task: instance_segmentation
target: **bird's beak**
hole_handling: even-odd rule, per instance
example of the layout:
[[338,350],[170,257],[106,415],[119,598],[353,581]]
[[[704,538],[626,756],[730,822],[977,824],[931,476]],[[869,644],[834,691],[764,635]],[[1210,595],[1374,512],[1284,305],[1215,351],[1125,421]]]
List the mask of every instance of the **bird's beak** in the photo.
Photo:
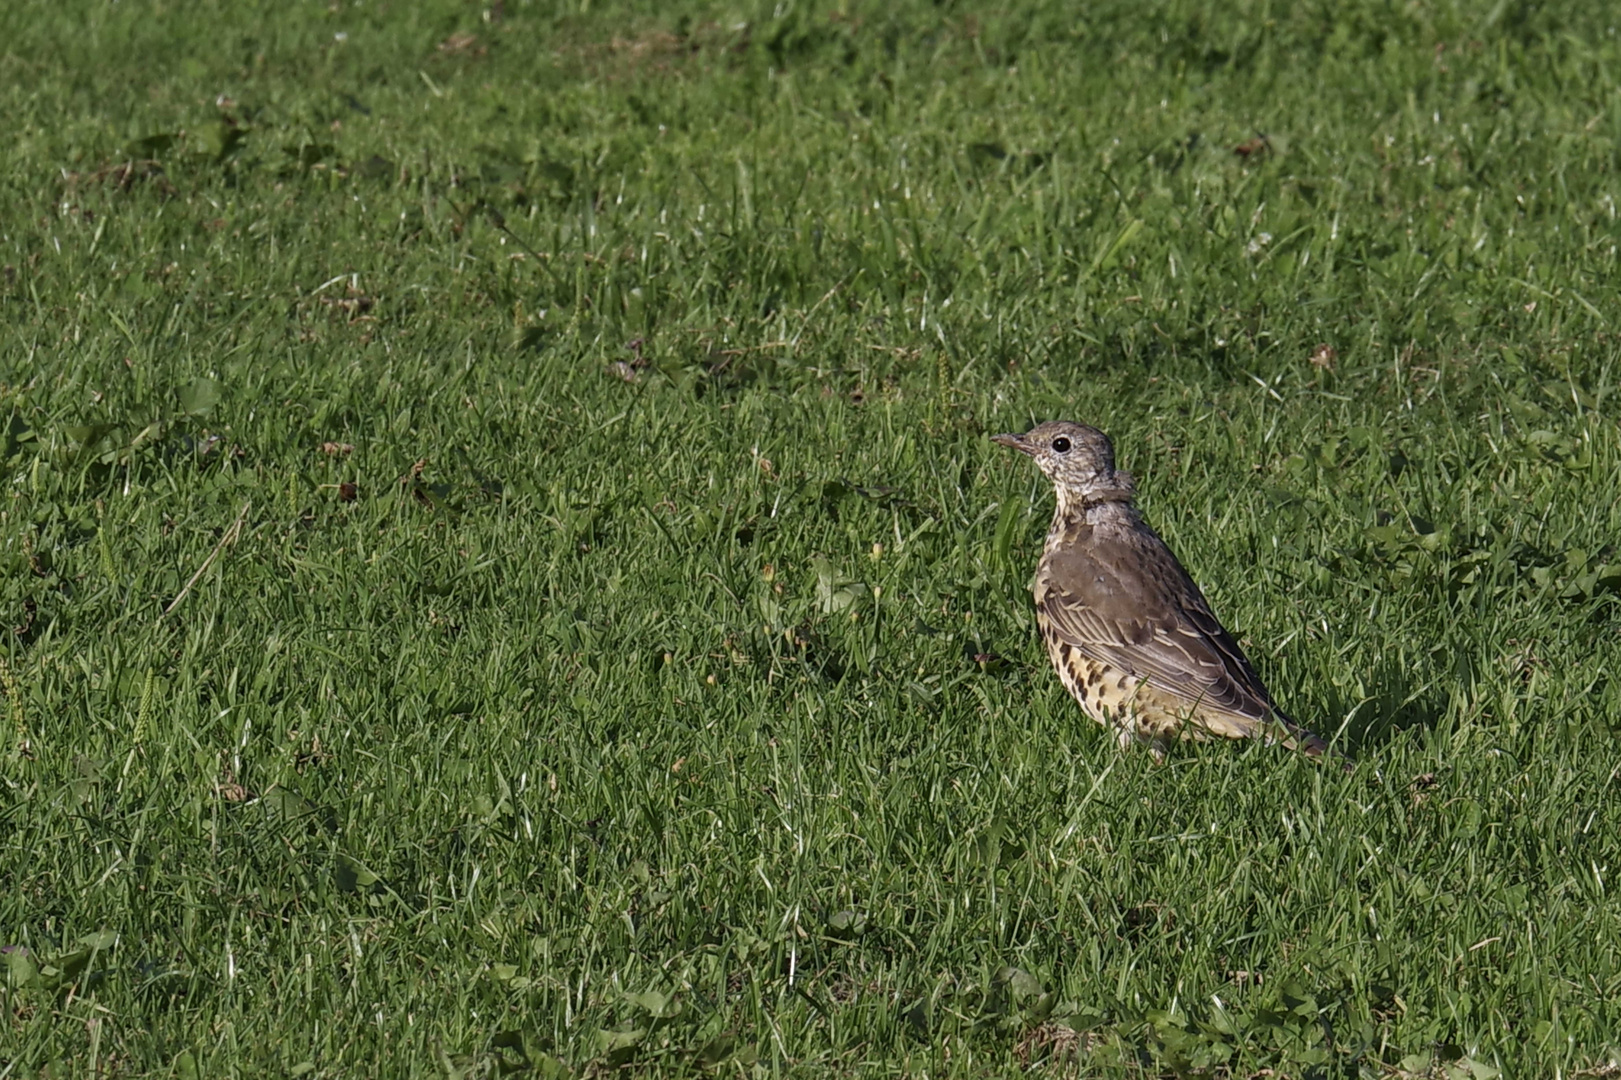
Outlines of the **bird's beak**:
[[1017,450],[1028,455],[1034,455],[1035,447],[1025,439],[1023,435],[1008,433],[992,435],[991,440],[997,444]]

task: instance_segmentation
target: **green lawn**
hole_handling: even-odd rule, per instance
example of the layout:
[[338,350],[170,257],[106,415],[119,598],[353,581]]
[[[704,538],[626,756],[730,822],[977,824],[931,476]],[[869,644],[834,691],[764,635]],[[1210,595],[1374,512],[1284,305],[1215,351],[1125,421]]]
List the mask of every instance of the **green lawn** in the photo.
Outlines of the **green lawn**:
[[[1620,20],[1596,0],[1006,3],[692,4],[430,0],[11,0],[0,12],[0,559],[0,1078],[676,1074],[1411,1077],[1614,1077],[1621,1044],[1621,655]],[[1044,480],[985,436],[1055,417],[1108,430],[1159,526],[1290,711],[1358,757],[1349,775],[1261,745],[1124,753],[1063,694],[1035,635],[1028,587],[1052,504]]]

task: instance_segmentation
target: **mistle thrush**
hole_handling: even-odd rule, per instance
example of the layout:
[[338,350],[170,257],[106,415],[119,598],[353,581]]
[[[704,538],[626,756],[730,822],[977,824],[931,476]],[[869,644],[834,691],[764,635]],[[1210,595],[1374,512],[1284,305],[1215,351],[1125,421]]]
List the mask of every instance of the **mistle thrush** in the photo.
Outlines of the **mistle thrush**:
[[1147,742],[1158,759],[1175,739],[1263,737],[1318,757],[1328,749],[1325,742],[1278,710],[1245,654],[1212,612],[1198,586],[1134,506],[1135,488],[1131,475],[1115,469],[1113,448],[1105,433],[1086,425],[1050,420],[1023,434],[994,435],[993,440],[1030,456],[1055,485],[1056,508],[1033,588],[1038,624],[1052,662],[1066,688],[1089,716],[1117,732],[1121,745]]

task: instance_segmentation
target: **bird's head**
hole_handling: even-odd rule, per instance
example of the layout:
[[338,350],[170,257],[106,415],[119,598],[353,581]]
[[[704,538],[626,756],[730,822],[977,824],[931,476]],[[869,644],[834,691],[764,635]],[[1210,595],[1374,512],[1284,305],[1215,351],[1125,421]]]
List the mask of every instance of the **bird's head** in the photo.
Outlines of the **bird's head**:
[[1064,421],[1047,421],[1023,434],[1000,434],[992,436],[993,441],[1030,456],[1055,485],[1061,509],[1105,502],[1129,502],[1136,492],[1130,474],[1115,469],[1113,446],[1102,431],[1087,425]]

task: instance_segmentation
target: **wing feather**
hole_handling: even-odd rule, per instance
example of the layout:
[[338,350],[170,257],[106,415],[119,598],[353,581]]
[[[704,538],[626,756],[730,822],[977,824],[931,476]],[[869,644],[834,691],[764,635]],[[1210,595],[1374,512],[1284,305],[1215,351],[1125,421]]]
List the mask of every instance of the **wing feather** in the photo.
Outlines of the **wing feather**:
[[1214,615],[1200,590],[1158,536],[1141,525],[1130,533],[1090,536],[1091,526],[1083,526],[1044,557],[1036,581],[1036,604],[1052,632],[1084,655],[1147,680],[1156,689],[1187,702],[1258,723],[1278,716],[1272,700],[1244,653]]

